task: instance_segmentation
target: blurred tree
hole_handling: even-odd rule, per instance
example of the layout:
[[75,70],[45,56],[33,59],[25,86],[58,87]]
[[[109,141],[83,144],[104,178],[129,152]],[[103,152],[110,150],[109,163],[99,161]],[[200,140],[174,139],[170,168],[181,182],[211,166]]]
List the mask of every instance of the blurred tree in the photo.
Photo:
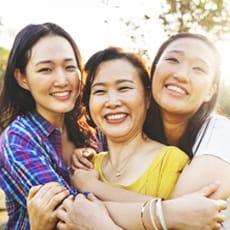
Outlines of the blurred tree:
[[225,115],[230,118],[230,82],[224,81],[222,81],[222,83],[220,87],[219,103],[218,107],[218,111],[224,115]]
[[1,47],[0,48],[0,79],[1,79],[5,70],[6,66],[7,58],[8,60],[9,51],[8,49]]
[[191,32],[208,33],[213,39],[218,40],[222,40],[227,38],[230,34],[230,9],[229,0],[169,0],[165,0],[161,2],[162,13],[158,16],[161,22],[167,35],[169,36],[175,33],[180,32]]

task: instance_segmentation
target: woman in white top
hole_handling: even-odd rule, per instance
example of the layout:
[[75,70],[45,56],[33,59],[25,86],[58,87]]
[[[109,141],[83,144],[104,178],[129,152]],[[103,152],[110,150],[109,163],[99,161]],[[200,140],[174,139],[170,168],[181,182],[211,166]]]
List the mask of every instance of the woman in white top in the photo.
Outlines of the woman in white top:
[[162,44],[153,62],[151,70],[153,102],[152,107],[154,114],[153,122],[154,124],[149,131],[155,139],[165,144],[175,145],[186,151],[192,160],[182,173],[174,191],[174,197],[188,193],[195,190],[208,183],[215,181],[219,181],[220,185],[219,189],[211,196],[217,199],[221,198],[226,200],[230,195],[230,166],[229,162],[230,158],[230,144],[228,134],[230,127],[230,120],[222,116],[214,114],[219,89],[220,75],[220,70],[219,55],[213,44],[205,37],[200,35],[188,33],[180,33],[170,38]]

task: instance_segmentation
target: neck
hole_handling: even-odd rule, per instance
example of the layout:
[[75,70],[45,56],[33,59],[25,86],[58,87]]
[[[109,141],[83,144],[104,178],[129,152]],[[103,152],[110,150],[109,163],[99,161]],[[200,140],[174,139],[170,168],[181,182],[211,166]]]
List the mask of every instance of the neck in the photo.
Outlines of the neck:
[[109,157],[114,167],[115,168],[122,164],[122,162],[126,161],[127,158],[131,158],[134,154],[139,152],[138,150],[144,144],[149,141],[147,137],[143,137],[143,136],[141,133],[130,139],[126,141],[116,141],[109,139],[108,140]]
[[172,145],[178,145],[180,140],[184,133],[188,123],[189,117],[187,117],[184,115],[176,115],[174,114],[172,115],[164,113],[162,116],[163,123],[165,134],[169,144]]

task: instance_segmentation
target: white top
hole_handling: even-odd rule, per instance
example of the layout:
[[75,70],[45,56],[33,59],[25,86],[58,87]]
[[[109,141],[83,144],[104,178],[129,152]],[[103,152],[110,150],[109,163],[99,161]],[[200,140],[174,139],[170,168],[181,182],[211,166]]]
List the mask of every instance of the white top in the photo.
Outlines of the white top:
[[[194,153],[195,151],[195,156],[198,156],[206,154],[217,156],[225,161],[230,162],[230,119],[227,118],[219,115],[213,115],[210,120],[205,123],[202,128],[198,135],[198,137],[195,144],[193,148]],[[230,199],[228,199],[228,207],[226,211],[225,212],[225,216],[224,227],[220,229],[230,229]]]
[[202,128],[198,135],[197,141],[196,142],[193,148],[194,153],[195,151],[195,156],[197,156],[205,154],[209,154],[214,155],[228,162],[230,162],[230,119],[227,118],[219,115],[213,115],[210,120],[205,123]]

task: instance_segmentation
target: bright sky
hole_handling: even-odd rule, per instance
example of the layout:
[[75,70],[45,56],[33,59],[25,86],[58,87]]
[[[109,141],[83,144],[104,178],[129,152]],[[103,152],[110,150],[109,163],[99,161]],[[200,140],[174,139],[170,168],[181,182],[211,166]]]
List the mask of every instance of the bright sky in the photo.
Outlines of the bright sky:
[[[130,41],[128,34],[127,27],[121,22],[120,18],[128,20],[132,19],[136,22],[143,17],[144,14],[155,15],[157,16],[148,21],[148,24],[142,25],[142,30],[145,35],[145,42],[140,40],[135,46],[147,48],[151,57],[154,57],[155,52],[161,43],[165,38],[162,27],[157,18],[160,8],[160,1],[138,0],[50,0],[41,0],[37,1],[27,0],[8,0],[1,4],[0,13],[0,20],[4,26],[0,26],[0,46],[11,48],[14,37],[17,32],[26,25],[30,23],[41,23],[49,21],[57,23],[70,33],[74,37],[78,44],[85,60],[95,52],[110,45],[115,45],[127,48],[133,47]],[[227,73],[230,57],[230,42],[218,44],[222,56],[224,77],[230,81],[230,77]]]

